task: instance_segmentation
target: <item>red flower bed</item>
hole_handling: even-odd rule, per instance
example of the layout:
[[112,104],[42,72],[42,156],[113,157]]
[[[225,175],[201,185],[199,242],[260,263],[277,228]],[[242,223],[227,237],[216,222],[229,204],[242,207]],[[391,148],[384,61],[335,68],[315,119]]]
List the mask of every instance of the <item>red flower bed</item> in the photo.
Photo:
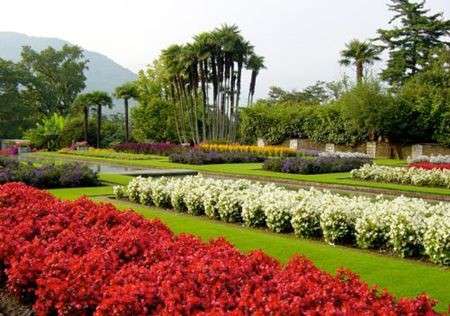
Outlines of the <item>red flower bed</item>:
[[408,167],[413,168],[417,168],[429,170],[436,169],[443,170],[450,169],[450,163],[440,163],[422,162],[418,162],[416,163],[410,163],[408,166]]
[[25,300],[33,303],[37,315],[59,314],[76,315],[146,315],[150,314],[177,315],[199,314],[218,315],[226,314],[241,315],[437,315],[433,311],[434,301],[423,295],[413,299],[395,299],[389,294],[370,287],[349,271],[340,271],[334,276],[321,271],[305,258],[295,257],[284,268],[275,260],[258,251],[246,255],[241,253],[223,239],[205,243],[190,235],[174,236],[168,228],[158,221],[148,221],[132,212],[118,212],[112,205],[95,203],[86,199],[69,202],[59,201],[45,192],[17,183],[0,186],[0,268],[9,290]]

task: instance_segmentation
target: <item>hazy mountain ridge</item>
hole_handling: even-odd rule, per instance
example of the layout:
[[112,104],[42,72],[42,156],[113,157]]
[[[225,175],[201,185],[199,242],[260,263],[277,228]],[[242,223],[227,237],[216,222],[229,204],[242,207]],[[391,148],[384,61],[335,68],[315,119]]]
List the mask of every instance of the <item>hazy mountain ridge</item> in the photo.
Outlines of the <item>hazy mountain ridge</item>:
[[[124,83],[135,79],[137,75],[130,70],[120,65],[105,55],[95,52],[84,50],[84,55],[89,61],[88,65],[89,69],[85,73],[87,78],[86,83],[86,91],[101,90],[112,93],[116,87]],[[29,36],[21,33],[9,32],[0,32],[0,58],[11,60],[17,62],[20,58],[20,54],[23,46],[30,46],[35,50],[40,51],[50,46],[56,49],[60,48],[65,44],[72,44],[64,40],[56,38],[41,37]],[[121,107],[117,107],[116,110],[121,111]]]

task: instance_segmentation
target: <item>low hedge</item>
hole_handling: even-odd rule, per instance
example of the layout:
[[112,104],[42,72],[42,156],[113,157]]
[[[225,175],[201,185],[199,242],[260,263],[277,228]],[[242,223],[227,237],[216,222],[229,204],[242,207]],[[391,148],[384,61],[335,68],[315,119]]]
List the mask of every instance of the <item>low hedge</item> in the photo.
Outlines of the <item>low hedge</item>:
[[205,151],[193,149],[188,151],[171,154],[168,159],[172,162],[198,165],[209,164],[234,163],[242,163],[263,162],[265,158],[255,154],[239,152],[227,152]]
[[321,156],[317,157],[300,157],[278,158],[272,158],[268,159],[264,162],[263,169],[265,170],[288,173],[314,174],[340,172],[347,172],[361,167],[364,165],[372,162],[371,158],[355,157],[345,157],[347,158],[328,156]]
[[42,164],[38,165],[28,162],[20,162],[14,159],[4,157],[0,157],[0,184],[8,182],[12,182],[19,181],[40,188],[76,187],[85,186],[95,186],[100,185],[100,181],[98,180],[97,173],[93,171],[85,165],[81,165],[77,163],[49,164]]

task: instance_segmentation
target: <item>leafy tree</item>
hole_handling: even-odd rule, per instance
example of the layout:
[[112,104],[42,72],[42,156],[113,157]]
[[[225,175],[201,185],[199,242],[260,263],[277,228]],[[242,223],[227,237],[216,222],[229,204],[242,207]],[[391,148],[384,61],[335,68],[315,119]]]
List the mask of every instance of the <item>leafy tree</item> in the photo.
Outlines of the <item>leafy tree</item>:
[[346,44],[345,49],[341,51],[341,58],[339,62],[343,65],[348,66],[352,64],[356,66],[356,80],[359,84],[362,80],[364,75],[364,66],[367,64],[372,64],[376,61],[381,59],[377,56],[379,55],[379,49],[371,43],[366,41],[360,41],[355,39]]
[[133,129],[132,134],[134,139],[141,142],[145,142],[150,140],[156,142],[163,142],[167,141],[176,142],[177,140],[176,130],[174,126],[174,120],[173,113],[174,109],[172,104],[160,98],[154,98],[145,103],[141,103],[132,109],[131,114],[133,125]]
[[50,47],[40,52],[35,51],[29,47],[24,47],[22,51],[20,64],[27,70],[31,78],[27,84],[26,99],[43,115],[49,115],[55,112],[65,116],[69,111],[71,105],[77,96],[85,87],[85,82],[86,78],[84,74],[88,62],[84,57],[81,48],[74,46],[65,45],[59,50]]
[[33,110],[26,102],[24,95],[23,86],[26,85],[29,79],[26,72],[18,65],[10,61],[0,59],[0,138],[12,138],[21,137],[24,130],[32,126],[34,121]]
[[128,103],[130,99],[137,99],[138,97],[138,91],[134,82],[129,82],[120,86],[115,89],[115,95],[116,97],[124,100],[124,112],[125,118],[124,116],[125,124],[125,142],[129,142],[129,105]]
[[387,80],[391,85],[401,86],[406,80],[420,71],[425,67],[429,59],[430,53],[436,48],[444,47],[450,45],[447,41],[450,34],[450,20],[445,20],[442,13],[429,15],[429,10],[424,8],[425,1],[399,0],[392,0],[388,8],[395,13],[389,24],[398,23],[391,29],[378,29],[378,39],[381,43],[381,47],[389,51],[389,57],[386,68],[381,72],[382,79]]

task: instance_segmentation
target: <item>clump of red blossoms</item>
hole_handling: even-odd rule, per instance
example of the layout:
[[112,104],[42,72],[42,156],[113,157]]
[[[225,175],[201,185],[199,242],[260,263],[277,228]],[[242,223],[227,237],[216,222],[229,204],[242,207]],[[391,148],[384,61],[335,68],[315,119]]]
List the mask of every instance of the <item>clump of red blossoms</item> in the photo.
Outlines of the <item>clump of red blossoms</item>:
[[333,276],[318,269],[307,259],[295,256],[285,267],[259,251],[244,255],[223,239],[205,243],[190,235],[176,236],[159,221],[149,221],[132,212],[119,212],[112,205],[95,203],[87,199],[68,202],[59,201],[45,192],[17,183],[0,186],[0,273],[9,290],[23,300],[31,302],[37,315],[258,315],[437,315],[433,310],[435,302],[424,295],[411,299],[396,299],[389,294],[370,287],[351,272],[342,270]]
[[418,168],[428,170],[436,169],[443,170],[449,170],[450,168],[450,163],[441,163],[423,162],[415,162],[417,163],[412,163],[408,164],[408,167],[413,168]]

